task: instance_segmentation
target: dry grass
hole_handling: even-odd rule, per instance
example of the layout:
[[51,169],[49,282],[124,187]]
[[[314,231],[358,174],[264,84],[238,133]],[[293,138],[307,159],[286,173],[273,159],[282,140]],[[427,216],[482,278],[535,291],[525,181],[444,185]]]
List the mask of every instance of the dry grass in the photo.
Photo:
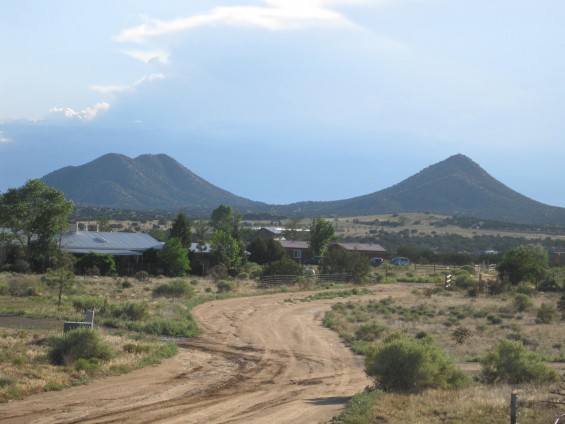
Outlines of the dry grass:
[[[481,368],[477,359],[502,339],[519,337],[526,345],[527,349],[537,353],[562,375],[565,370],[565,328],[559,319],[551,324],[539,324],[536,320],[537,308],[543,303],[556,303],[561,294],[541,293],[533,296],[533,307],[525,312],[515,312],[513,293],[506,293],[496,296],[481,295],[476,298],[468,297],[464,291],[440,292],[429,297],[424,294],[423,286],[419,285],[410,291],[404,290],[402,296],[396,294],[392,285],[377,286],[377,295],[374,301],[350,300],[342,302],[342,306],[333,306],[331,320],[326,316],[325,322],[331,324],[357,349],[364,349],[354,339],[355,330],[364,324],[372,322],[385,325],[389,332],[402,332],[413,336],[424,333],[433,337],[440,349],[453,357],[460,368],[478,378]],[[405,394],[376,392],[371,420],[362,422],[387,423],[494,423],[509,422],[509,404],[512,391],[518,391],[519,423],[553,423],[558,415],[565,412],[565,405],[553,405],[545,402],[555,397],[549,393],[555,386],[542,386],[522,385],[514,387],[506,385],[484,385],[477,382],[473,387],[459,390],[429,390],[416,394]],[[462,326],[471,329],[471,336],[460,345],[452,336],[454,329]],[[394,295],[386,310],[375,311],[375,304],[386,297]],[[498,316],[502,321],[494,323],[487,316]],[[565,403],[565,394],[558,399]]]
[[[164,278],[151,278],[145,281],[139,281],[134,278],[90,277],[77,277],[75,284],[63,297],[62,307],[57,307],[56,289],[48,286],[41,280],[41,276],[1,273],[0,281],[7,285],[34,287],[32,295],[13,296],[5,293],[0,296],[0,315],[16,315],[0,318],[0,402],[48,390],[59,390],[70,385],[85,384],[94,376],[120,374],[158,360],[166,343],[153,336],[120,330],[102,330],[104,337],[118,354],[115,358],[101,364],[92,371],[77,370],[72,364],[67,366],[55,366],[48,363],[46,339],[62,334],[63,321],[83,320],[83,312],[74,309],[73,300],[89,296],[113,304],[123,304],[132,300],[146,303],[149,307],[149,320],[162,320],[166,322],[185,319],[192,304],[199,300],[181,298],[154,297],[153,289],[170,279]],[[186,279],[195,290],[195,297],[212,297],[217,291],[215,281],[208,279],[191,277]],[[235,295],[255,290],[255,281],[240,281],[235,284]],[[133,344],[143,346],[139,351],[124,350],[124,346]],[[102,322],[102,318],[97,314],[95,322]]]
[[[490,387],[478,386],[460,390],[429,390],[420,394],[395,394],[379,393],[375,399],[372,422],[377,423],[401,424],[408,423],[431,424],[443,423],[488,424],[510,423],[509,407],[511,394],[516,388],[504,385]],[[532,423],[553,423],[557,417],[565,408],[545,403],[548,398],[547,389],[531,386],[525,386],[517,390],[518,398],[518,422],[522,424]]]

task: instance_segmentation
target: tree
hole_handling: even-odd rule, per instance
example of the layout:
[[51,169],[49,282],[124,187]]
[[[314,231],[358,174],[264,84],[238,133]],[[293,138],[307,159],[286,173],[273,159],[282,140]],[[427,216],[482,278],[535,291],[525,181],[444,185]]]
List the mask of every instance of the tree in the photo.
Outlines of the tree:
[[244,252],[239,242],[228,233],[222,230],[216,230],[212,236],[211,245],[213,251],[216,257],[217,263],[225,266],[228,270],[237,271],[244,262]]
[[327,221],[322,218],[314,218],[310,227],[309,246],[315,256],[322,255],[326,248],[329,243],[335,239],[335,230],[331,222]]
[[191,223],[187,216],[184,212],[179,212],[170,229],[169,234],[170,238],[176,238],[180,239],[182,244],[185,248],[189,248],[191,243]]
[[65,290],[70,288],[74,283],[75,276],[73,270],[76,259],[71,254],[63,252],[61,252],[54,258],[53,262],[54,266],[48,272],[45,277],[45,279],[49,285],[57,286],[58,298],[57,306],[61,305],[62,296]]
[[283,233],[284,237],[288,240],[304,240],[304,232],[300,229],[302,229],[302,218],[291,218],[286,224],[285,229]]
[[188,256],[188,250],[183,245],[180,239],[173,237],[166,242],[159,254],[159,258],[165,269],[165,274],[172,277],[183,276],[190,270],[190,262]]
[[321,272],[325,274],[346,273],[348,276],[348,280],[356,282],[361,282],[365,276],[370,272],[370,263],[367,257],[358,252],[351,252],[341,248],[330,249],[323,259],[321,266]]
[[241,218],[240,212],[234,212],[230,206],[224,205],[223,204],[214,209],[211,215],[211,220],[212,226],[215,231],[221,230],[231,235],[235,239],[239,241],[240,237],[239,225]]
[[528,244],[506,251],[497,267],[497,271],[501,277],[507,276],[512,284],[517,284],[523,281],[534,282],[537,286],[537,281],[542,277],[549,266],[549,257],[546,251],[541,245],[533,244]]
[[266,240],[259,238],[254,238],[247,248],[251,255],[249,260],[260,265],[273,262],[282,259],[286,253],[283,247],[278,241],[271,239]]
[[27,259],[35,269],[40,268],[47,259],[59,250],[55,236],[63,232],[67,227],[67,219],[73,208],[73,203],[66,200],[62,192],[54,188],[46,186],[40,179],[27,180],[25,185],[17,189],[10,189],[4,194],[0,196],[0,226],[10,231],[3,233],[3,239],[11,243],[15,242],[24,250]]

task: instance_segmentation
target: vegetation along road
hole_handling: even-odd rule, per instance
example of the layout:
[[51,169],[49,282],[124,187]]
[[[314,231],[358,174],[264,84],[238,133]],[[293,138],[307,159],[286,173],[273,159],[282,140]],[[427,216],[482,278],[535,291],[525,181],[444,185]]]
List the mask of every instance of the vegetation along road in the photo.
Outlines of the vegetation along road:
[[[289,302],[284,299],[304,297],[308,294],[281,294],[231,299],[203,304],[194,309],[193,313],[203,333],[197,338],[179,341],[179,355],[158,365],[138,370],[126,375],[104,378],[85,386],[80,386],[57,392],[47,392],[0,406],[0,422],[5,423],[195,423],[316,423],[331,419],[344,405],[349,397],[372,383],[364,374],[362,358],[353,354],[341,341],[337,333],[323,327],[320,322],[323,314],[338,299],[309,302]],[[407,295],[410,288],[388,287],[379,288],[378,297]]]

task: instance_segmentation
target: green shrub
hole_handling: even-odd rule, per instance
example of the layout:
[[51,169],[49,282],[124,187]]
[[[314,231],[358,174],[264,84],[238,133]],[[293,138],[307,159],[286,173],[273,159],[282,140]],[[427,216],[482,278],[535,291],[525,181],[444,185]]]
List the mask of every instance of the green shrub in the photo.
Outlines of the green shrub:
[[81,358],[75,361],[74,366],[77,371],[90,371],[94,370],[98,368],[100,364],[100,362],[99,358],[95,357],[89,359]]
[[11,296],[16,297],[21,297],[34,296],[38,294],[38,290],[34,282],[28,280],[24,277],[12,280],[8,283],[8,291]]
[[454,280],[457,287],[462,289],[466,289],[474,284],[474,279],[468,272],[460,270],[455,276]]
[[30,268],[30,263],[25,260],[21,259],[17,259],[12,266],[11,269],[14,272],[24,274],[29,272],[31,267]]
[[85,312],[88,310],[99,310],[103,305],[105,301],[98,297],[86,295],[81,296],[72,297],[72,304],[74,309],[78,312]]
[[248,273],[246,272],[240,272],[236,277],[237,280],[248,280],[250,277]]
[[365,390],[356,394],[349,400],[345,409],[337,416],[333,418],[331,422],[335,424],[369,424],[375,422],[374,412],[373,412],[376,399],[378,392]]
[[502,318],[495,314],[488,314],[487,317],[486,317],[489,322],[490,323],[494,325],[502,323]]
[[0,296],[4,296],[9,295],[9,288],[7,284],[3,281],[0,280]]
[[0,388],[13,384],[17,381],[14,378],[3,375],[0,375]]
[[271,263],[264,266],[262,274],[263,276],[276,275],[302,275],[303,271],[302,267],[299,263],[294,260],[290,258],[285,256],[281,260],[275,261]]
[[515,295],[514,300],[514,306],[515,310],[519,312],[523,312],[529,309],[533,306],[533,302],[531,298],[527,295],[525,294],[519,293]]
[[481,359],[482,370],[481,375],[484,382],[491,383],[503,382],[508,384],[533,383],[542,383],[555,382],[558,378],[558,374],[544,363],[539,356],[532,352],[527,351],[522,343],[510,340],[502,340]]
[[220,293],[224,293],[231,292],[235,290],[236,286],[233,282],[229,281],[221,280],[216,283],[216,287],[218,292]]
[[536,322],[544,324],[548,324],[554,321],[557,315],[557,310],[555,306],[551,304],[542,303],[539,308],[537,312],[537,317]]
[[76,266],[79,271],[84,274],[98,275],[110,275],[116,272],[116,266],[114,258],[111,254],[103,254],[91,252],[83,256],[77,261]]
[[153,320],[139,327],[132,325],[131,329],[139,330],[144,332],[150,334],[174,337],[194,337],[197,333],[197,327],[195,322],[191,319],[185,319],[181,321],[161,320]]
[[530,296],[534,294],[535,293],[535,289],[530,283],[526,282],[520,282],[516,287],[516,289],[515,289],[517,293],[524,294]]
[[143,345],[132,343],[128,343],[123,346],[123,350],[128,353],[147,353],[151,350],[149,345]]
[[112,305],[110,309],[111,311],[111,316],[115,318],[119,318],[127,320],[139,321],[144,319],[148,317],[149,313],[149,308],[146,302],[140,301],[129,301],[124,304],[118,305]]
[[97,331],[87,328],[80,328],[75,330],[67,332],[63,336],[51,338],[48,342],[49,347],[48,352],[48,357],[51,363],[58,365],[71,364],[81,358],[88,360],[95,358],[102,360],[106,360],[113,357],[114,353],[111,347]]
[[355,331],[355,338],[359,340],[368,341],[373,341],[377,340],[382,337],[383,334],[387,331],[387,327],[383,325],[374,323],[370,323],[368,324],[364,324],[358,327]]
[[366,358],[365,364],[367,375],[375,377],[376,385],[386,391],[418,392],[428,388],[444,388],[461,387],[470,383],[469,377],[455,367],[449,358],[440,351],[433,342],[427,339],[419,340],[403,336],[399,336],[376,348]]
[[150,277],[149,273],[145,271],[138,271],[134,276],[138,281],[142,282],[147,281]]
[[177,279],[171,281],[167,283],[163,283],[154,288],[153,293],[154,296],[159,296],[176,298],[185,297],[192,297],[195,292],[194,288],[185,281],[183,280]]

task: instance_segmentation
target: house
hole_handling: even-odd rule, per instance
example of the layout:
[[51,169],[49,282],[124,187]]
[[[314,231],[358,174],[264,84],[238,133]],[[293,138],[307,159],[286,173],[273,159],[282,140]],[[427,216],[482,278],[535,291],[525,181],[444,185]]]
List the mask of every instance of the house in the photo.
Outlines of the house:
[[279,242],[284,249],[290,257],[300,262],[302,262],[312,257],[312,251],[306,241],[279,240]]
[[133,270],[140,270],[146,268],[144,254],[151,250],[160,250],[164,244],[158,241],[148,234],[144,233],[110,232],[74,231],[69,231],[62,234],[60,244],[61,250],[77,256],[85,255],[90,253],[109,254],[114,257],[119,273],[128,273]]
[[379,257],[385,259],[388,257],[388,251],[378,244],[354,243],[333,243],[328,246],[328,250],[335,249],[344,249],[348,251],[353,251],[358,252],[370,258],[375,257]]
[[273,239],[279,240],[284,237],[283,236],[283,230],[282,228],[274,227],[262,227],[254,233],[253,238],[254,239],[259,238],[264,240]]

